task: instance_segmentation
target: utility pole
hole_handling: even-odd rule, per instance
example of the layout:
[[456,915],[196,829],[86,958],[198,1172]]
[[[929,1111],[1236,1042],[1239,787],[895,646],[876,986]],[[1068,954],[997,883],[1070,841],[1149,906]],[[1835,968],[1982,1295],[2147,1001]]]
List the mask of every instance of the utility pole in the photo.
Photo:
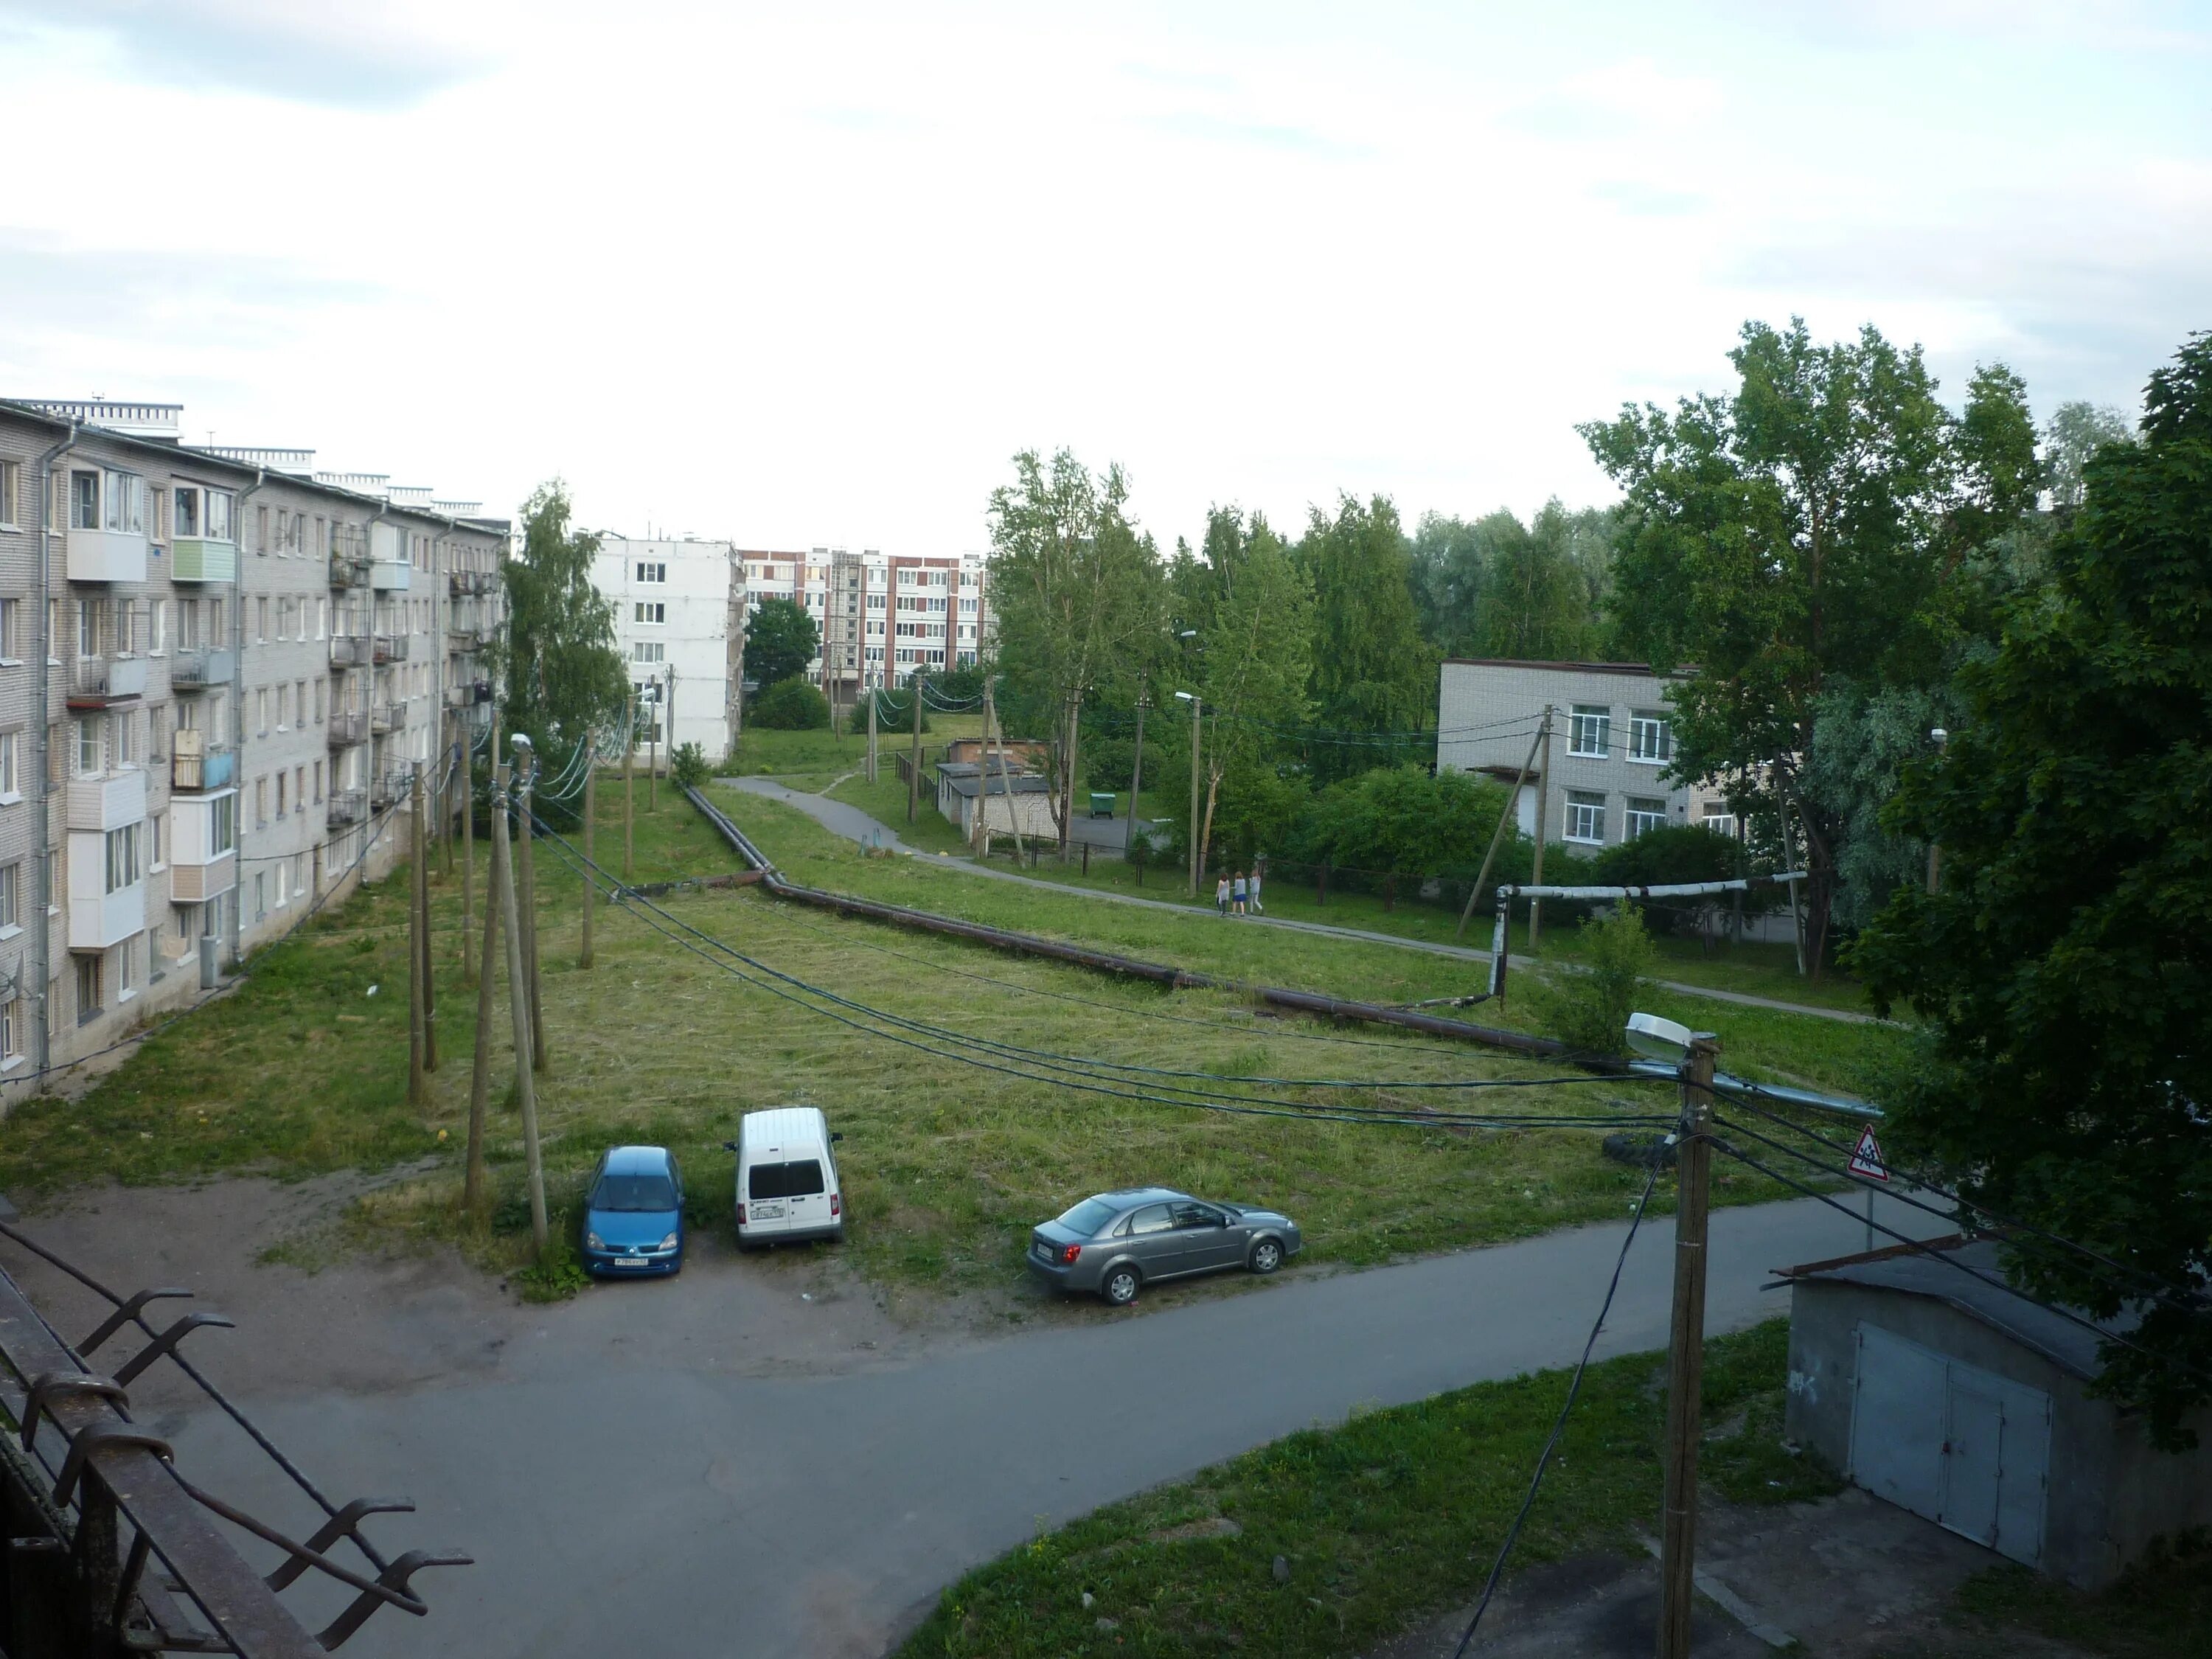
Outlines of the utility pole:
[[513,742],[523,758],[518,793],[518,829],[520,839],[517,872],[520,883],[520,945],[526,965],[523,992],[528,1004],[532,1063],[535,1070],[546,1070],[547,1056],[540,993],[539,957],[536,924],[533,844],[535,837],[532,799],[537,763],[534,750],[527,736],[518,733]]
[[411,779],[410,823],[410,968],[408,1102],[416,1108],[428,1103],[425,1058],[425,1005],[423,991],[424,937],[422,926],[425,885],[425,848],[422,840],[422,774],[418,764]]
[[1139,884],[1141,884],[1142,866],[1133,865],[1131,856],[1137,819],[1137,805],[1142,775],[1142,750],[1145,716],[1148,705],[1143,678],[1140,673],[1136,709],[1137,720],[1127,823],[1125,828],[1125,863],[1133,863]]
[[672,661],[668,666],[666,678],[666,713],[665,732],[665,749],[670,763],[672,779],[673,759],[677,746],[675,721],[678,671]]
[[1200,754],[1202,733],[1202,705],[1200,697],[1195,693],[1190,695],[1192,708],[1189,848],[1189,896],[1195,899],[1199,895],[1201,872],[1200,842]]
[[867,691],[867,749],[866,766],[866,780],[872,785],[878,781],[878,691],[872,685]]
[[914,708],[907,821],[911,824],[915,822],[918,807],[921,758],[921,755],[922,693],[925,679],[924,672],[918,665],[909,683]]
[[989,830],[988,821],[988,806],[992,763],[994,705],[993,678],[987,677],[983,694],[982,747],[978,767],[978,788],[975,811],[969,826],[969,846],[988,860]]
[[[1535,812],[1535,833],[1531,885],[1541,885],[1548,823],[1548,800],[1553,780],[1552,735],[1554,705],[1546,704],[1538,740],[1541,757]],[[1528,927],[1528,946],[1532,954],[1536,951],[1540,930],[1540,897],[1531,897]],[[1510,917],[1506,932],[1510,947]]]
[[[449,822],[453,796],[450,779],[458,770],[449,759],[449,765],[441,769],[435,785],[433,813],[434,833],[443,844],[445,871],[447,876],[452,875],[454,860],[453,838]],[[438,713],[438,731],[441,741],[438,747],[441,751],[449,749],[455,757],[459,753],[458,743],[449,745],[443,742],[449,718],[455,730],[459,727],[458,717],[441,708]]]
[[[483,927],[481,969],[477,976],[477,1004],[465,1173],[464,1206],[472,1215],[484,1201],[486,1177],[484,1140],[488,1110],[493,1007],[497,969],[501,890],[504,881],[505,837],[495,833]],[[499,787],[494,782],[495,811],[503,815],[504,806],[495,803]],[[498,752],[495,747],[490,757],[493,770],[497,771]]]
[[1680,1069],[1682,1117],[1677,1145],[1678,1198],[1675,1224],[1676,1249],[1668,1386],[1662,1540],[1662,1599],[1657,1659],[1690,1659],[1701,1413],[1702,1346],[1708,1266],[1707,1240],[1712,1082],[1717,1054],[1717,1040],[1711,1033],[1696,1033]]
[[[523,1122],[533,1245],[541,1260],[549,1246],[549,1233],[532,1071],[533,1026],[520,933],[520,911],[508,853],[507,768],[495,767],[494,787],[494,866],[499,885],[498,902],[505,921],[505,949],[515,1058],[516,1087]],[[526,827],[528,822],[526,797],[522,806]]]
[[[415,884],[415,896],[420,921],[418,963],[422,989],[424,1068],[427,1073],[435,1073],[439,1066],[436,1035],[433,937],[429,885],[431,878],[427,842],[417,842],[424,854],[419,861],[421,872]],[[414,770],[414,806],[417,832],[426,837],[434,831],[434,821],[425,778],[425,763],[416,762]]]
[[586,864],[582,883],[582,918],[580,967],[587,970],[594,966],[593,933],[595,823],[596,811],[595,801],[596,755],[587,758],[583,795],[583,853]]
[[651,716],[648,724],[648,814],[657,813],[657,781],[659,771],[660,746],[663,732],[661,721],[661,696],[659,683],[654,681],[647,689],[647,702]]
[[1484,891],[1488,874],[1508,825],[1513,822],[1516,815],[1519,795],[1535,759],[1539,744],[1543,741],[1540,733],[1519,770],[1473,887],[1462,911],[1455,938],[1462,937],[1479,896]]
[[[995,727],[997,733],[995,752],[1002,795],[1007,805],[1010,828],[1015,843],[1017,867],[1027,860],[1027,849],[1007,768],[1005,736],[1002,727],[997,727],[994,704],[987,702],[986,752],[993,751],[992,733]],[[988,786],[979,799],[988,805]],[[987,679],[987,700],[990,697],[991,682]]]
[[[1926,890],[1929,896],[1938,894],[1941,854],[1940,843],[1932,837],[1929,846],[1927,866]],[[1941,726],[1931,729],[1930,735],[1940,757],[1948,747],[1948,732]]]
[[[625,701],[625,733],[623,749],[624,823],[623,874],[626,883],[634,875],[634,753],[636,732],[636,694],[634,687]],[[495,760],[496,757],[496,726],[495,723]]]

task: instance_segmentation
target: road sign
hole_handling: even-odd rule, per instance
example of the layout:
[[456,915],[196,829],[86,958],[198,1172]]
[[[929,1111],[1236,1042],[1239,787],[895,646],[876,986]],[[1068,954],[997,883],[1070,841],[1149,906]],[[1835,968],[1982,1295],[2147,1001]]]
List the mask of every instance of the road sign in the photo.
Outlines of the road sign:
[[1849,1165],[1850,1174],[1887,1183],[1891,1178],[1881,1150],[1870,1126],[1863,1131]]

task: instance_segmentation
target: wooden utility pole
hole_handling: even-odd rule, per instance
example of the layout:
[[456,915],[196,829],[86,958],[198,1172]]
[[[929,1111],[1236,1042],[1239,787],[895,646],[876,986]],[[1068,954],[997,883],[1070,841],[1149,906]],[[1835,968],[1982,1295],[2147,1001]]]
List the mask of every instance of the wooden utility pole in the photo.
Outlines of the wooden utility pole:
[[[507,768],[498,766],[495,770],[494,862],[499,890],[497,901],[505,921],[505,950],[515,1060],[516,1087],[523,1122],[533,1245],[541,1260],[550,1243],[532,1069],[533,1026],[520,936],[520,908],[507,853]],[[523,823],[528,824],[526,796],[522,802]]]
[[477,1003],[465,1172],[464,1208],[473,1214],[484,1200],[486,1189],[484,1139],[488,1109],[494,996],[497,972],[501,884],[507,879],[503,872],[504,836],[494,836],[481,947],[481,970],[477,976]]
[[1658,1659],[1690,1659],[1701,1413],[1702,1348],[1708,1265],[1707,1240],[1712,1084],[1718,1042],[1709,1032],[1692,1035],[1688,1055],[1680,1069],[1682,1117],[1677,1147],[1678,1189],[1674,1296],[1668,1368],[1661,1549],[1662,1601],[1657,1645]]
[[663,733],[661,694],[657,682],[648,687],[650,717],[648,723],[648,814],[657,813],[657,781],[659,774],[660,745]]
[[878,691],[872,686],[868,690],[867,728],[867,748],[866,767],[866,779],[871,785],[878,781]]
[[583,854],[586,864],[582,883],[582,916],[580,968],[589,969],[594,966],[593,937],[595,824],[595,799],[596,756],[586,761],[583,797]]
[[[1538,774],[1532,885],[1542,884],[1544,856],[1548,830],[1548,799],[1553,778],[1552,734],[1554,705],[1546,704],[1538,740],[1542,762]],[[1531,897],[1528,942],[1532,954],[1539,943],[1541,898]],[[1510,917],[1507,927],[1507,942],[1510,948]]]
[[411,822],[410,921],[410,993],[409,1012],[410,1050],[408,1091],[409,1105],[419,1108],[428,1103],[425,1056],[425,1030],[423,903],[426,889],[426,850],[422,838],[422,793],[419,763],[413,774],[410,795]]
[[1189,850],[1189,894],[1194,899],[1199,896],[1200,874],[1200,849],[1199,842],[1200,758],[1202,732],[1202,701],[1195,693],[1191,696],[1192,710]]
[[1507,828],[1516,817],[1518,796],[1526,781],[1542,739],[1540,732],[1518,772],[1506,803],[1460,918],[1455,938],[1462,937],[1478,898],[1485,890],[1487,877]]
[[453,836],[449,822],[453,796],[452,778],[457,770],[454,762],[459,753],[459,744],[449,745],[443,741],[450,720],[457,732],[459,720],[442,708],[438,712],[439,752],[447,756],[447,764],[441,769],[434,788],[433,807],[434,836],[443,843],[445,872],[451,876],[454,861]]
[[678,747],[675,723],[678,672],[672,661],[668,666],[666,678],[666,709],[664,730],[665,741],[664,749],[668,759],[672,781],[673,759]]
[[636,732],[636,695],[634,689],[626,697],[623,757],[624,814],[623,875],[626,882],[634,875],[634,753]]
[[[991,684],[987,680],[987,705],[986,742],[987,752],[995,752],[1002,794],[1007,805],[1010,826],[1014,840],[1018,868],[1024,860],[1026,853],[1024,838],[1006,764],[1006,743],[1003,729],[997,729],[994,705],[991,701]],[[987,814],[988,788],[979,798],[985,802]],[[992,733],[994,729],[998,731],[995,749],[993,744]]]
[[908,684],[914,708],[907,820],[910,824],[915,822],[918,807],[921,749],[921,743],[922,719],[922,689],[926,680],[923,672],[918,666]]
[[519,781],[517,826],[520,838],[517,872],[520,885],[520,945],[526,963],[525,994],[527,1000],[532,1041],[532,1060],[534,1069],[543,1071],[548,1066],[540,990],[539,955],[536,924],[533,845],[535,837],[532,799],[537,762],[534,749],[526,747],[526,763]]
[[1130,863],[1134,869],[1138,884],[1141,884],[1142,867],[1131,859],[1137,819],[1137,805],[1142,775],[1141,770],[1145,716],[1148,706],[1143,678],[1140,675],[1136,708],[1137,720],[1127,822],[1125,827],[1125,863]]
[[[416,884],[416,898],[420,918],[418,963],[422,988],[424,1066],[426,1073],[435,1073],[439,1066],[435,1017],[436,1006],[434,967],[434,949],[429,889],[431,873],[426,845],[420,878]],[[424,763],[416,763],[413,777],[416,826],[423,836],[431,836],[435,825],[424,774]]]

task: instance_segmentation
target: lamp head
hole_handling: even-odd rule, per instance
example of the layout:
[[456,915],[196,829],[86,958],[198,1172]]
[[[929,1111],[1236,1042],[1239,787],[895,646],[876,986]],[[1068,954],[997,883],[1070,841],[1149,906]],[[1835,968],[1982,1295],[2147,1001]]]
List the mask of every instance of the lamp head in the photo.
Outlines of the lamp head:
[[1194,700],[1193,694],[1180,690],[1172,694],[1176,700],[1189,702]]
[[1637,1053],[1647,1058],[1678,1064],[1688,1057],[1693,1034],[1686,1025],[1656,1015],[1638,1012],[1632,1013],[1625,1029],[1630,1046]]
[[1940,749],[1948,744],[1948,732],[1945,728],[1939,726],[1931,729],[1930,738]]
[[526,734],[517,732],[513,735],[511,740],[512,746],[518,751],[525,755],[530,754],[534,747],[531,739]]
[[1197,630],[1194,629],[1184,629],[1178,631],[1176,636],[1180,639],[1192,639],[1196,637]]

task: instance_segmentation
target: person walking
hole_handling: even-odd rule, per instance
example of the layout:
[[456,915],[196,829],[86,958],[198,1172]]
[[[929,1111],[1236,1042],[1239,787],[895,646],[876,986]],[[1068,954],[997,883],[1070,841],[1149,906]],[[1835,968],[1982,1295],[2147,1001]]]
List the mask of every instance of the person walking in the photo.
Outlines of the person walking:
[[1246,914],[1247,896],[1247,875],[1240,870],[1234,877],[1232,893],[1234,914],[1240,918]]
[[1229,915],[1231,898],[1231,883],[1229,876],[1224,872],[1219,878],[1217,884],[1216,899],[1218,915],[1224,919]]
[[1249,902],[1251,914],[1257,915],[1264,913],[1261,901],[1261,868],[1256,863],[1249,878]]

